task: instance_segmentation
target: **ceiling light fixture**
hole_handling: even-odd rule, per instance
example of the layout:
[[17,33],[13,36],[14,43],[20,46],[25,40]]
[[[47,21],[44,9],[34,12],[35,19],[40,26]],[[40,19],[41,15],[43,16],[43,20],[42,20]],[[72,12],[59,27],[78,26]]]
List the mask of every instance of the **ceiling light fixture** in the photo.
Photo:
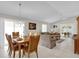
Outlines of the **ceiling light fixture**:
[[22,4],[20,2],[19,4],[19,20],[21,20],[21,8]]

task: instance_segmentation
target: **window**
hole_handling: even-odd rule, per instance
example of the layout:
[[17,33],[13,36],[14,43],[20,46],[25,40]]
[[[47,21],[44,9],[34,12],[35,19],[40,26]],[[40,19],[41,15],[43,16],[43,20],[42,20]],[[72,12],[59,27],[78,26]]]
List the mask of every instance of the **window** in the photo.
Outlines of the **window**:
[[47,32],[47,24],[42,24],[42,32]]

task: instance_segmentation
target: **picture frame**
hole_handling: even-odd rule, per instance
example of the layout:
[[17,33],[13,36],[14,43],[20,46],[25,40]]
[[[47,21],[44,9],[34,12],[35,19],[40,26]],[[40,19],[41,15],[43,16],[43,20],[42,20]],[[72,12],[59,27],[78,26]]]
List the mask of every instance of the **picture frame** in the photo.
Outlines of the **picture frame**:
[[29,26],[29,30],[36,30],[36,23],[31,23],[30,21]]
[[53,28],[57,28],[57,25],[53,25]]

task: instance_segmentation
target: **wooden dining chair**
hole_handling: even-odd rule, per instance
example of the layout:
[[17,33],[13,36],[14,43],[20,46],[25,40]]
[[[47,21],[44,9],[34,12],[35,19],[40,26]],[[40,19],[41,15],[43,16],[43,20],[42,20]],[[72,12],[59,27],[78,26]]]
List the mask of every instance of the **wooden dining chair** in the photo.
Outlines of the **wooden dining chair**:
[[19,37],[19,32],[12,32],[12,37],[15,38]]
[[[6,38],[8,42],[9,46],[9,54],[11,57],[13,51],[13,57],[15,57],[15,52],[18,51],[19,51],[18,46],[18,44],[13,42],[12,41],[11,35],[6,34]],[[21,48],[22,49],[24,49],[23,45]]]
[[8,36],[9,38],[8,34],[5,34],[6,38],[8,42],[8,50],[7,50],[9,53],[10,56],[10,43],[8,39],[9,39]]
[[24,53],[23,53],[25,56],[25,52],[28,53],[28,57],[30,57],[30,53],[35,52],[37,57],[38,57],[38,45],[40,37],[40,35],[36,35],[35,37],[34,35],[32,36],[33,35],[29,36],[29,42],[28,46],[24,48]]

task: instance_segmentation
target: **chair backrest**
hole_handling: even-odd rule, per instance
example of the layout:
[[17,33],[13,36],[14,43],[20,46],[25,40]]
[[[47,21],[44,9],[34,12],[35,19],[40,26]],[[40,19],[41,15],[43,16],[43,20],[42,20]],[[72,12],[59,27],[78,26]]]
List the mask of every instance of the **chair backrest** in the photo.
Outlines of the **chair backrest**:
[[19,36],[19,32],[12,32],[13,39],[14,38],[20,37]]
[[29,51],[33,51],[37,49],[38,48],[38,44],[40,39],[40,35],[34,35],[36,36],[32,35],[34,36],[31,35],[29,41],[29,45],[28,49]]
[[11,35],[5,34],[6,36],[7,42],[8,40],[9,48],[12,49],[13,49],[13,45]]

